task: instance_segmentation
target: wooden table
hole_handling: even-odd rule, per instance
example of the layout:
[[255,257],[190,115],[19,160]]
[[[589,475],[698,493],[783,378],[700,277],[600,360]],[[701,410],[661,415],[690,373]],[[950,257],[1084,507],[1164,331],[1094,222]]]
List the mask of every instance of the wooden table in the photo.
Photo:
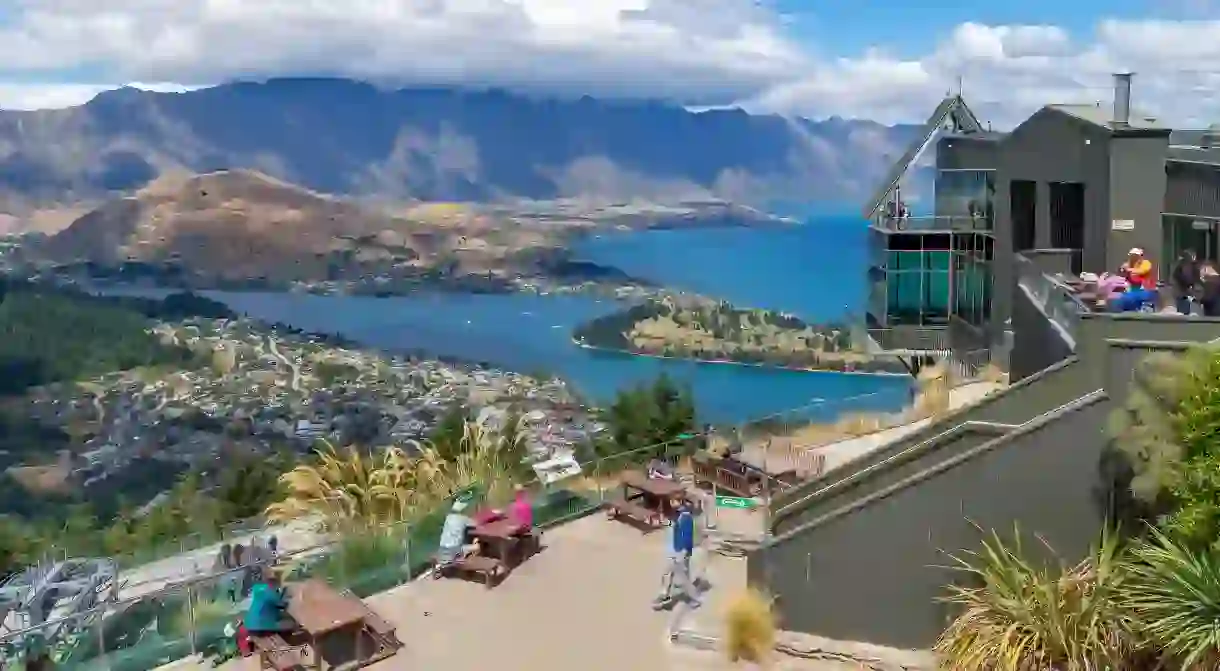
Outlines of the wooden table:
[[366,607],[357,599],[343,595],[322,580],[312,579],[289,587],[288,613],[302,629],[309,640],[314,653],[315,667],[321,671],[328,652],[337,652],[353,658],[336,664],[328,662],[326,669],[357,668],[367,662],[363,649]]
[[665,518],[672,518],[674,514],[674,503],[680,500],[689,501],[686,487],[677,481],[654,478],[648,478],[645,474],[633,471],[629,471],[622,474],[621,483],[625,490],[634,489],[641,493],[643,497],[632,497],[629,492],[624,491],[624,499],[630,501],[636,498],[643,498],[645,507],[659,511]]
[[477,525],[470,534],[480,542],[480,546],[485,549],[483,554],[499,560],[510,570],[520,564],[523,558],[521,548],[523,526],[513,520],[505,518]]

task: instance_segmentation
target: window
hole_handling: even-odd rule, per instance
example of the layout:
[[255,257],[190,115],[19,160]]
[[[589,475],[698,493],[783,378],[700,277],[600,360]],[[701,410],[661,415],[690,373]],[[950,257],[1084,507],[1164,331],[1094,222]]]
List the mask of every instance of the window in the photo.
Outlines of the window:
[[1033,249],[1037,246],[1036,235],[1037,188],[1035,182],[1026,180],[1013,180],[1010,185],[1010,216],[1012,228],[1012,240],[1014,252]]

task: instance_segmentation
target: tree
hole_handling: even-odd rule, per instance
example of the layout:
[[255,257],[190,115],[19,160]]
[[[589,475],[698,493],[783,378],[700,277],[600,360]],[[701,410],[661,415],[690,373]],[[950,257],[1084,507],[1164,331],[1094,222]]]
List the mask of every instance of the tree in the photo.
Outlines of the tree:
[[[677,442],[681,434],[694,432],[697,425],[693,398],[690,392],[679,387],[667,376],[662,375],[649,385],[642,385],[621,391],[603,415],[603,419],[609,426],[609,440],[594,443],[601,457],[624,454],[621,466],[643,462],[666,453],[666,446]],[[652,450],[642,449],[651,446],[658,446]]]
[[231,463],[221,473],[215,494],[223,509],[223,517],[228,520],[240,520],[254,518],[262,513],[279,492],[279,475],[284,471],[279,467],[282,461],[278,454],[268,458],[253,454],[245,453],[232,458]]
[[471,420],[471,413],[469,408],[463,405],[455,405],[446,412],[428,437],[428,441],[432,449],[436,451],[440,458],[446,460],[452,460],[456,458],[462,448],[463,437],[466,433],[466,426]]

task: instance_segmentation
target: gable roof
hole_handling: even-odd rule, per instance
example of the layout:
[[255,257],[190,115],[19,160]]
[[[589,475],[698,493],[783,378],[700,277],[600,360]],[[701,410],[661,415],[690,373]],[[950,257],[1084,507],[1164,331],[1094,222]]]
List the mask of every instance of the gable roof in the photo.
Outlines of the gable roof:
[[864,211],[864,218],[870,218],[881,208],[889,194],[896,186],[935,135],[949,121],[954,132],[969,133],[978,133],[983,131],[982,125],[959,94],[945,97],[918,132],[906,152],[891,169],[882,184],[866,204]]

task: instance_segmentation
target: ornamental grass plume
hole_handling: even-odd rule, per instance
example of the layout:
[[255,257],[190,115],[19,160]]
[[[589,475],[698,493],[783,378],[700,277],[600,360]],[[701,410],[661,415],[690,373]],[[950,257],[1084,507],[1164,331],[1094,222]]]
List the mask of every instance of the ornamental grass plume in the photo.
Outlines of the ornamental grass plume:
[[773,600],[765,593],[755,588],[750,588],[732,597],[725,611],[726,633],[726,652],[731,662],[745,661],[757,664],[763,663],[774,649],[778,627],[772,607]]

